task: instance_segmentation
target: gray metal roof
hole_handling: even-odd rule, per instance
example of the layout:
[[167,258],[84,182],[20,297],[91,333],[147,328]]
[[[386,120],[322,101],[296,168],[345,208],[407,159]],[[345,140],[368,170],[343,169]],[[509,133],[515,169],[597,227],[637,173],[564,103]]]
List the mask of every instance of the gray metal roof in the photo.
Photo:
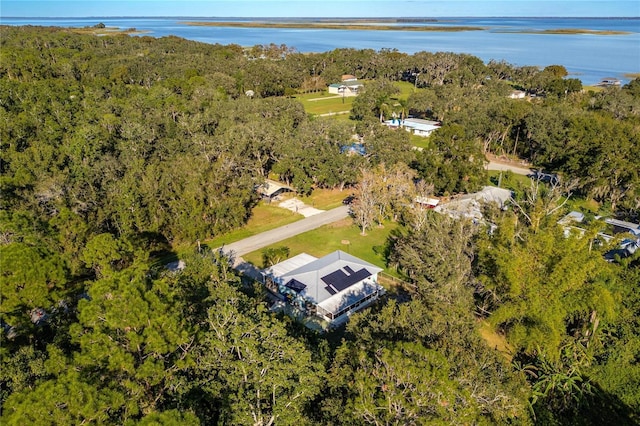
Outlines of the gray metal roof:
[[270,275],[280,277],[288,273],[312,262],[318,259],[317,258],[306,253],[301,253],[297,255],[277,264],[270,267],[265,270],[265,275]]
[[606,218],[605,221],[607,223],[614,226],[615,228],[624,229],[633,234],[640,237],[640,224],[619,220],[611,218]]
[[258,192],[269,197],[273,196],[277,192],[283,190],[294,191],[291,187],[283,183],[267,179],[264,183],[257,188]]
[[[365,268],[368,273],[362,275],[364,280],[381,271],[383,269],[342,251],[338,250],[328,255],[310,262],[295,269],[289,271],[281,275],[276,275],[282,280],[283,284],[293,279],[305,284],[308,287],[300,294],[313,302],[319,304],[328,299],[334,297],[341,300],[342,296],[349,291],[350,286],[342,291],[334,292],[327,290],[328,284],[321,279],[341,269],[347,275],[351,275],[355,271],[359,271]],[[274,265],[273,269],[278,269],[278,265]],[[354,283],[353,286],[358,286],[358,283]]]

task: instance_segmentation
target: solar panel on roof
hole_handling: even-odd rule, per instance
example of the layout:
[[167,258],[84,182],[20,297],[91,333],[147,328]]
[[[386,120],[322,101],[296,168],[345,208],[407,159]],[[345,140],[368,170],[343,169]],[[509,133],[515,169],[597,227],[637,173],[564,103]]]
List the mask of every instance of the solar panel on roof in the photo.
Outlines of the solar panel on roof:
[[347,265],[347,266],[344,267],[344,270],[346,270],[348,274],[353,274],[354,272],[354,271],[351,267]]
[[347,275],[341,270],[337,270],[321,278],[321,280],[325,282],[326,284],[331,285],[337,288],[336,285],[337,283],[342,281],[347,278]]
[[285,286],[292,289],[297,292],[300,292],[306,288],[306,285],[294,279],[291,280],[285,284]]
[[334,290],[331,286],[327,286],[326,285],[325,290],[328,292],[332,295],[336,294],[337,293],[336,290]]
[[336,271],[321,278],[324,282],[336,289],[338,291],[342,291],[362,280],[370,276],[372,274],[364,268],[350,275],[347,275],[341,270]]

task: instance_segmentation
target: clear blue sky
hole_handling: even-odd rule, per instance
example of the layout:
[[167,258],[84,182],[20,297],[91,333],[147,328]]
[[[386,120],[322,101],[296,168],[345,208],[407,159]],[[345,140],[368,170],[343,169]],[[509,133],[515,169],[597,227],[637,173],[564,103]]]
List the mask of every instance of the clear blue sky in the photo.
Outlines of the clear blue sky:
[[314,0],[282,1],[264,0],[187,0],[183,1],[153,0],[73,0],[69,1],[51,0],[0,0],[0,16],[13,17],[85,17],[132,16],[182,16],[205,17],[412,17],[483,16],[548,16],[623,17],[640,17],[640,1],[607,1],[561,0],[557,1],[503,0],[393,0],[377,0],[322,1]]

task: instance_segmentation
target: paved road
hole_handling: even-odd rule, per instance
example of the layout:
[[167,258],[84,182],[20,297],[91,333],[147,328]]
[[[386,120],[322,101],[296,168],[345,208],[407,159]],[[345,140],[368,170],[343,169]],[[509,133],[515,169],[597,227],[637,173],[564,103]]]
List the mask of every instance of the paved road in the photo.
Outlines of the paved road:
[[[226,245],[222,248],[224,252],[231,255],[235,260],[235,267],[244,273],[257,279],[260,277],[259,270],[249,263],[244,262],[241,256],[297,235],[337,221],[349,216],[349,206],[341,206],[336,208],[275,229],[258,234],[236,242]],[[494,162],[490,162],[488,166],[488,170],[510,170],[515,173],[525,175],[531,173],[530,169]]]
[[[349,206],[340,206],[340,207],[315,215],[282,227],[267,231],[227,245],[223,247],[224,252],[232,254],[237,258],[245,254],[249,253],[299,234],[342,219],[348,217]],[[490,162],[488,166],[488,170],[510,170],[515,173],[519,174],[526,175],[531,173],[530,169],[494,162]]]
[[259,249],[294,236],[317,228],[321,226],[335,222],[349,216],[349,206],[341,206],[336,208],[304,219],[272,230],[267,231],[227,245],[222,248],[225,253],[233,254],[236,258]]
[[516,174],[525,175],[531,174],[531,170],[528,168],[521,167],[490,161],[487,168],[489,170],[500,170],[505,171],[509,170]]
[[349,110],[345,111],[333,112],[321,114],[319,116],[323,117],[336,115],[340,115],[347,114],[351,112],[352,111]]

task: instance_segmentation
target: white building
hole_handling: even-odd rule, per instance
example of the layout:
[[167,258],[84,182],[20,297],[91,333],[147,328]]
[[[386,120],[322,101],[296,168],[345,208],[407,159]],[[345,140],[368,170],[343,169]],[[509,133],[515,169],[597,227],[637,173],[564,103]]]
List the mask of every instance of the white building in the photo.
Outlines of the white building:
[[510,93],[509,98],[514,99],[525,99],[526,97],[526,92],[519,90],[515,90]]
[[329,84],[328,91],[331,94],[338,94],[346,97],[351,96],[356,96],[361,91],[364,86],[362,83],[356,80],[346,80],[340,83]]
[[440,213],[447,214],[452,217],[457,218],[467,218],[477,222],[483,221],[482,204],[487,203],[496,203],[500,208],[504,208],[512,196],[512,192],[507,189],[491,186],[484,186],[481,191],[475,193],[463,195],[452,200],[447,203],[436,206],[435,211]]
[[390,128],[403,128],[407,131],[419,136],[425,137],[429,136],[436,130],[440,128],[440,123],[435,121],[413,118],[407,118],[403,120],[397,119],[388,120],[383,123]]
[[300,254],[264,270],[263,274],[267,287],[283,297],[287,302],[310,315],[315,315],[325,320],[331,325],[338,325],[346,321],[351,314],[367,306],[384,294],[384,288],[377,283],[377,274],[383,269],[342,251],[338,250],[319,259],[305,253]]

